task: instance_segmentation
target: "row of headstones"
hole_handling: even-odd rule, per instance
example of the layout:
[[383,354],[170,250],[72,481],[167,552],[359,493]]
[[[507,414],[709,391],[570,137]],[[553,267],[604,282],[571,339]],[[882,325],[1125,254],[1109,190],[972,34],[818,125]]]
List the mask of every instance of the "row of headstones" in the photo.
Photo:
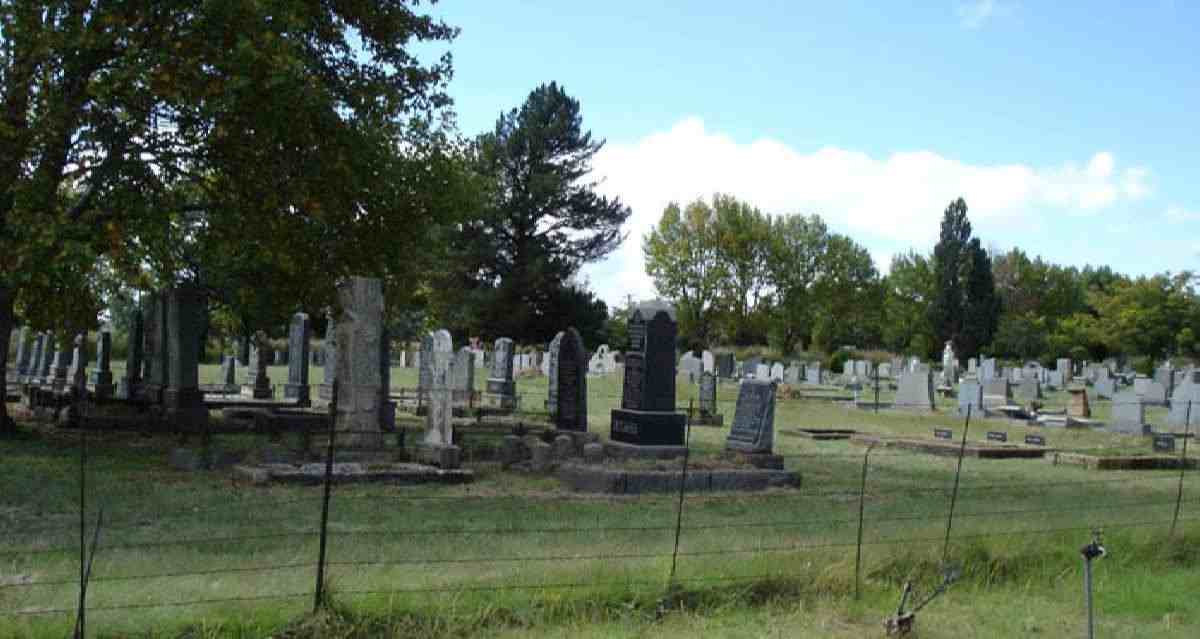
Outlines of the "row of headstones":
[[60,390],[73,389],[77,390],[90,384],[98,397],[109,397],[115,394],[110,364],[111,354],[111,332],[102,330],[98,334],[94,372],[89,376],[87,372],[87,339],[85,334],[77,334],[72,343],[73,348],[69,350],[49,332],[31,333],[27,326],[17,330],[15,346],[15,378],[18,383],[38,386],[47,385]]

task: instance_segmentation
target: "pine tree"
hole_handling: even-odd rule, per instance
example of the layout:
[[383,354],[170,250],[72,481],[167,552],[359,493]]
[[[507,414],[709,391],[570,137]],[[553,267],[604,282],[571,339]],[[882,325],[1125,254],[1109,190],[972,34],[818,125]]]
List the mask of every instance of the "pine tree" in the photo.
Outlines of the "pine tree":
[[[963,289],[964,255],[972,232],[971,225],[967,217],[967,206],[961,196],[946,208],[943,216],[939,241],[934,250],[933,263],[935,289],[934,296],[929,308],[929,319],[936,342],[933,346],[938,353],[946,341],[954,342],[956,349],[961,349],[959,342],[963,327],[963,309],[964,293]],[[926,353],[932,357],[936,353]]]

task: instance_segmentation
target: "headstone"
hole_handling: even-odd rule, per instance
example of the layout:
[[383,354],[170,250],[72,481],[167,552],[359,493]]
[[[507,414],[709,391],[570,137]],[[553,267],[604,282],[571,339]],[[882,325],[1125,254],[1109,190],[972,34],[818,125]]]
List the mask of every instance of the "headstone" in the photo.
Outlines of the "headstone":
[[983,404],[985,408],[1008,405],[1012,397],[1011,387],[1008,379],[1001,377],[993,377],[983,383]]
[[979,377],[980,381],[987,382],[997,377],[996,362],[995,358],[986,358],[981,361],[979,371]]
[[957,368],[958,364],[952,341],[946,341],[944,347],[942,357],[942,369],[948,383],[952,385],[955,383],[957,376]]
[[502,337],[495,342],[492,366],[486,384],[486,391],[483,396],[483,403],[490,408],[510,411],[515,408],[515,383],[513,379],[513,342],[510,338]]
[[288,380],[284,388],[284,399],[292,400],[303,406],[307,406],[310,402],[309,377],[309,342],[311,335],[311,322],[309,316],[304,313],[297,313],[292,316],[289,326],[288,356]]
[[41,360],[39,367],[37,380],[39,384],[46,385],[52,384],[53,376],[52,372],[54,363],[56,342],[55,337],[52,332],[46,332],[45,337]]
[[547,378],[548,393],[546,405],[547,412],[552,416],[556,415],[557,411],[557,396],[558,388],[556,382],[558,375],[559,350],[565,334],[565,332],[559,331],[550,343],[550,347],[549,354],[546,361],[546,369],[545,373]]
[[886,361],[880,363],[877,368],[878,377],[881,379],[891,379],[893,376],[893,369],[891,363]]
[[636,308],[628,320],[630,348],[625,357],[621,408],[612,410],[610,436],[613,441],[638,445],[684,446],[686,415],[675,412],[675,346],[678,328],[672,308],[658,303],[647,303]]
[[679,369],[681,373],[688,375],[689,381],[694,383],[702,371],[702,363],[700,359],[694,355],[693,351],[686,351],[679,360]]
[[549,383],[556,388],[556,412],[554,420],[557,429],[578,432],[588,432],[588,422],[586,352],[581,338],[577,330],[572,327],[560,334],[562,339],[558,338],[555,377]]
[[1169,361],[1168,361],[1161,366],[1155,369],[1153,377],[1154,381],[1159,383],[1164,390],[1165,397],[1172,396],[1176,379],[1175,371]]
[[28,327],[21,327],[17,334],[15,366],[16,377],[19,382],[24,380],[28,373],[29,368],[32,345],[29,338],[29,331]]
[[142,383],[141,373],[143,369],[144,323],[143,315],[140,310],[135,309],[131,314],[127,348],[127,355],[125,372],[119,383],[118,396],[125,399],[134,398],[140,395],[140,387]]
[[1034,401],[1042,399],[1042,394],[1040,381],[1035,373],[1028,371],[1028,375],[1023,374],[1023,377],[1017,387],[1015,395],[1018,399],[1026,401]]
[[795,362],[794,362],[785,369],[784,369],[782,381],[786,384],[793,385],[800,383],[803,372],[801,367]]
[[1154,405],[1166,405],[1168,396],[1166,389],[1157,379],[1153,379],[1143,376],[1136,376],[1134,382],[1134,390],[1138,395],[1142,397],[1144,403]]
[[720,353],[716,355],[716,372],[718,376],[725,379],[729,379],[734,377],[736,372],[735,367],[735,359],[733,353]]
[[701,355],[702,371],[716,373],[715,364],[715,358],[713,353],[708,350],[704,350]]
[[270,358],[270,350],[265,333],[259,332],[254,336],[254,340],[250,347],[245,380],[242,390],[242,395],[255,399],[269,399],[273,397],[273,391],[268,373],[268,362]]
[[452,339],[448,331],[440,330],[429,335],[431,348],[427,353],[423,350],[424,358],[430,374],[429,399],[429,407],[426,417],[426,429],[424,445],[428,447],[445,447],[453,445],[452,411],[452,388],[454,361]]
[[156,404],[162,402],[162,394],[167,384],[168,355],[166,351],[166,321],[165,306],[162,294],[157,291],[147,295],[144,310],[144,370],[141,394],[144,401]]
[[452,368],[451,388],[456,397],[455,401],[466,401],[474,391],[474,374],[475,370],[474,353],[469,347],[464,346],[455,353]]
[[1115,379],[1109,376],[1107,369],[1103,369],[1096,380],[1093,387],[1095,395],[1098,399],[1103,399],[1112,400],[1116,392],[1116,383]]
[[699,394],[699,411],[702,419],[717,416],[717,402],[716,398],[717,384],[717,377],[712,373],[706,372],[701,375]]
[[242,336],[237,339],[237,346],[236,350],[237,362],[240,366],[245,367],[249,366],[249,359],[251,344],[253,337],[251,336]]
[[970,375],[978,375],[978,358],[968,358],[968,366],[967,373]]
[[69,382],[69,375],[72,359],[73,350],[71,344],[59,342],[56,346],[52,376],[52,387],[55,393],[66,390]]
[[1072,417],[1086,419],[1091,417],[1090,407],[1085,388],[1069,388],[1068,392],[1070,396],[1067,408],[1067,416]]
[[820,362],[813,361],[806,366],[805,375],[806,373],[806,383],[812,385],[821,385],[821,371],[822,367]]
[[948,440],[953,439],[953,432],[951,429],[939,428],[935,428],[933,432],[936,439],[943,439]]
[[1149,432],[1145,417],[1145,406],[1142,398],[1134,390],[1127,390],[1114,396],[1112,407],[1112,415],[1109,429],[1115,432],[1126,434],[1142,435]]
[[986,440],[1001,443],[1007,442],[1007,433],[1002,431],[988,431],[986,434]]
[[432,387],[432,364],[434,341],[434,333],[427,333],[421,338],[418,371],[418,393],[422,401],[427,401],[429,393]]
[[1172,434],[1164,434],[1155,434],[1153,438],[1152,445],[1154,452],[1163,453],[1169,453],[1175,451],[1175,436]]
[[756,356],[750,358],[743,362],[741,375],[744,377],[756,377],[758,374],[759,365],[762,364],[762,358]]
[[288,353],[280,350],[273,351],[272,365],[277,366],[284,366],[288,364]]
[[1200,423],[1200,371],[1192,370],[1176,388],[1174,393],[1171,397],[1170,407],[1168,415],[1168,426],[1179,429],[1189,429],[1189,423],[1193,424]]
[[754,374],[754,378],[759,381],[771,381],[771,370],[769,364],[761,363],[755,367]]
[[782,363],[777,362],[772,365],[770,372],[770,381],[781,382],[783,381],[785,369]]
[[113,378],[111,371],[111,344],[112,340],[110,331],[104,329],[97,334],[97,348],[95,364],[95,369],[91,375],[90,381],[93,386],[93,395],[98,399],[106,399],[112,397],[114,393]]
[[977,416],[982,416],[983,406],[983,387],[977,380],[970,378],[966,378],[960,384],[958,388],[958,414],[965,416],[969,410],[972,415]]
[[205,294],[198,288],[186,286],[166,290],[162,298],[166,310],[165,353],[168,364],[167,385],[162,396],[166,417],[178,429],[185,432],[199,432],[207,429],[209,414],[199,387],[199,368],[201,352],[201,339],[206,323],[206,307]]
[[326,404],[333,399],[333,386],[337,378],[337,321],[327,309],[325,316],[326,320],[326,331],[323,346],[324,359],[323,366],[324,378],[322,383],[318,388],[318,398]]
[[1044,436],[1040,435],[1027,434],[1024,438],[1024,442],[1026,445],[1037,446],[1046,446],[1046,441]]
[[747,381],[740,386],[731,432],[726,441],[726,449],[743,453],[759,454],[772,453],[773,443],[776,386],[773,382]]
[[373,278],[351,277],[339,283],[337,294],[342,312],[336,323],[336,373],[337,387],[335,429],[338,449],[380,449],[383,443],[381,422],[388,391],[382,359],[385,352],[386,335],[383,322],[384,300],[381,280]]
[[87,348],[87,336],[84,332],[75,336],[74,340],[71,364],[69,368],[68,376],[70,387],[74,392],[86,392],[87,380],[87,361],[88,357]]
[[897,408],[921,410],[935,410],[934,393],[932,377],[928,370],[918,372],[909,372],[902,375],[900,381],[894,404]]
[[46,333],[39,333],[34,337],[32,352],[29,365],[25,377],[24,382],[35,385],[41,382],[41,371],[46,349]]
[[220,377],[221,383],[227,387],[236,386],[236,377],[237,357],[232,355],[223,356],[220,372]]

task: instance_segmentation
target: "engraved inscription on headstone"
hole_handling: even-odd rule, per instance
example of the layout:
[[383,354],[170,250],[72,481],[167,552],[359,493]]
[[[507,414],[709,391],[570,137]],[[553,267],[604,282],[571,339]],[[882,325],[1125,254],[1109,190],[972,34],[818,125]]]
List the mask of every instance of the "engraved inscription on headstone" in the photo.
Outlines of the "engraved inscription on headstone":
[[726,441],[726,449],[748,453],[771,453],[773,446],[773,434],[776,386],[773,382],[749,380],[741,384],[731,431]]

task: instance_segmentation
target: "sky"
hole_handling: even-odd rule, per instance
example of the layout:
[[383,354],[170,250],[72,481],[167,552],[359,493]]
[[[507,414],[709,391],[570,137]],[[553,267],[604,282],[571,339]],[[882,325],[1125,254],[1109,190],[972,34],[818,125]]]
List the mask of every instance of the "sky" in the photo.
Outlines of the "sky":
[[654,297],[653,284],[644,272],[641,239],[667,206],[727,192],[771,214],[819,214],[834,231],[848,235],[868,249],[883,273],[896,252],[932,250],[946,204],[964,196],[976,235],[993,251],[1015,247],[1061,265],[1105,264],[1132,275],[1200,268],[1200,126],[1200,44],[1200,2],[1020,2],[1003,0],[878,2],[607,0],[603,2],[442,0],[431,11],[462,31],[450,47],[455,71],[450,86],[460,131],[468,136],[490,129],[501,112],[519,106],[534,87],[555,80],[580,101],[584,127],[607,142],[592,164],[604,194],[618,197],[632,208],[623,245],[605,260],[585,267],[582,277],[609,304]]

